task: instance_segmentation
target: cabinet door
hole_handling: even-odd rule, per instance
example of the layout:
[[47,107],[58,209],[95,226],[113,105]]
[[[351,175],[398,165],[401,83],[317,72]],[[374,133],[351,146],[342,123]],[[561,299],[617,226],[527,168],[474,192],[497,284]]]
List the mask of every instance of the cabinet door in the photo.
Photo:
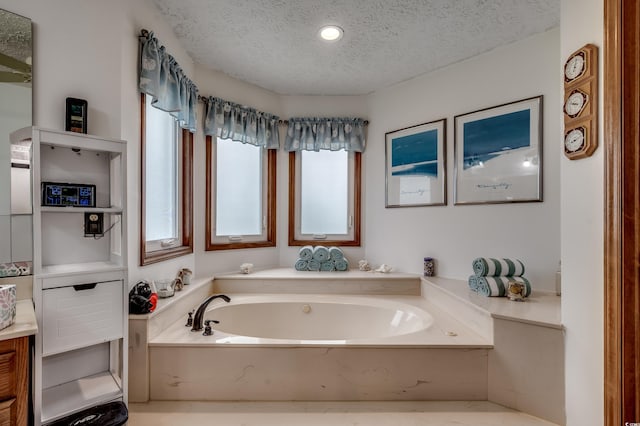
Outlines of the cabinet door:
[[28,370],[29,366],[28,355],[28,337],[23,337],[0,341],[0,426],[11,425],[26,426],[27,422],[28,400]]
[[[16,351],[11,351],[0,354],[0,401],[1,401],[15,397],[17,392],[17,380],[16,357]],[[2,425],[1,421],[0,425]]]
[[121,338],[123,334],[123,323],[124,319],[123,304],[123,280],[95,283],[79,284],[67,287],[43,290],[43,355],[49,355]]
[[13,398],[8,400],[0,402],[0,426],[13,426],[18,424],[17,417],[17,402],[15,398]]

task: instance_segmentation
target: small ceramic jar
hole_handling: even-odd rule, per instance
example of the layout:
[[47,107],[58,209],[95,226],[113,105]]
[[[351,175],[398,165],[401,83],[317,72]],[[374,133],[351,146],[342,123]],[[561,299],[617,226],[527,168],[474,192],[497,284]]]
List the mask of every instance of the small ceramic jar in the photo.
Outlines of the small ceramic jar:
[[431,277],[435,276],[435,263],[433,258],[429,257],[425,257],[424,260],[424,276],[427,277]]

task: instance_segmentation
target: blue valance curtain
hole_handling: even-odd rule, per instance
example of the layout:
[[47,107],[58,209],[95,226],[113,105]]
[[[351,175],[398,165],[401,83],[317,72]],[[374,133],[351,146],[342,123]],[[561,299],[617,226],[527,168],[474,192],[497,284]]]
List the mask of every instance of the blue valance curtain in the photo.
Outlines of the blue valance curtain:
[[212,136],[263,147],[267,149],[279,149],[279,136],[278,121],[279,117],[244,106],[213,97],[204,98],[205,106],[204,133]]
[[165,47],[160,45],[153,33],[143,30],[139,38],[141,46],[140,53],[140,59],[139,90],[143,93],[152,96],[152,105],[157,108],[170,113],[178,122],[181,127],[196,132],[196,111],[198,96],[198,90],[195,84],[185,76],[182,70],[174,58],[166,52]]
[[290,118],[288,124],[287,132],[285,140],[285,151],[299,151],[306,150],[311,151],[328,150],[335,151],[343,149],[347,151],[364,152],[365,148],[365,124],[364,120],[357,118]]

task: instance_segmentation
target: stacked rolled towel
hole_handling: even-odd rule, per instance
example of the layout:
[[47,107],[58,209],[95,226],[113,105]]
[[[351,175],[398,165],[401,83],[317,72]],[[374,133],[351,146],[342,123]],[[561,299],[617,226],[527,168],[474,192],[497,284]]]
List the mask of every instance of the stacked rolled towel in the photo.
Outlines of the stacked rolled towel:
[[306,261],[308,261],[312,259],[313,255],[313,247],[309,245],[300,248],[299,253],[299,259]]
[[313,248],[312,258],[317,261],[321,263],[326,261],[330,259],[330,253],[328,248],[323,246],[315,246],[317,247]]
[[336,247],[332,247],[328,248],[323,246],[304,246],[299,251],[299,257],[295,263],[294,268],[299,271],[346,271],[350,268],[348,262],[340,248]]
[[531,294],[531,286],[529,280],[524,277],[506,276],[502,277],[494,276],[478,277],[473,275],[469,277],[469,287],[474,291],[484,296],[492,296],[497,297],[506,296],[509,281],[515,281],[523,284],[525,288],[522,296],[527,297]]
[[524,285],[524,297],[528,297],[531,293],[531,285],[528,279],[523,276],[525,271],[524,265],[520,260],[512,259],[476,258],[472,263],[474,275],[470,276],[468,282],[470,289],[484,296],[498,297],[502,296],[506,296],[509,281],[515,281]]
[[473,266],[474,274],[479,277],[484,276],[523,276],[525,271],[524,265],[520,260],[485,258],[476,258],[473,262]]

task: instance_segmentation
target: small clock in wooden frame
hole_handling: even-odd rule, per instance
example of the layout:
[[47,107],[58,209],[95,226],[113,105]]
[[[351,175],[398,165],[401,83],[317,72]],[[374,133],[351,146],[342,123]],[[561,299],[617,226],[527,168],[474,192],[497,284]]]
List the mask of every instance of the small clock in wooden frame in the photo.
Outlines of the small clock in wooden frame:
[[564,66],[564,103],[563,107],[564,119],[564,152],[567,157],[573,160],[590,156],[596,150],[598,143],[597,139],[598,109],[598,47],[592,44],[587,44],[570,55]]

